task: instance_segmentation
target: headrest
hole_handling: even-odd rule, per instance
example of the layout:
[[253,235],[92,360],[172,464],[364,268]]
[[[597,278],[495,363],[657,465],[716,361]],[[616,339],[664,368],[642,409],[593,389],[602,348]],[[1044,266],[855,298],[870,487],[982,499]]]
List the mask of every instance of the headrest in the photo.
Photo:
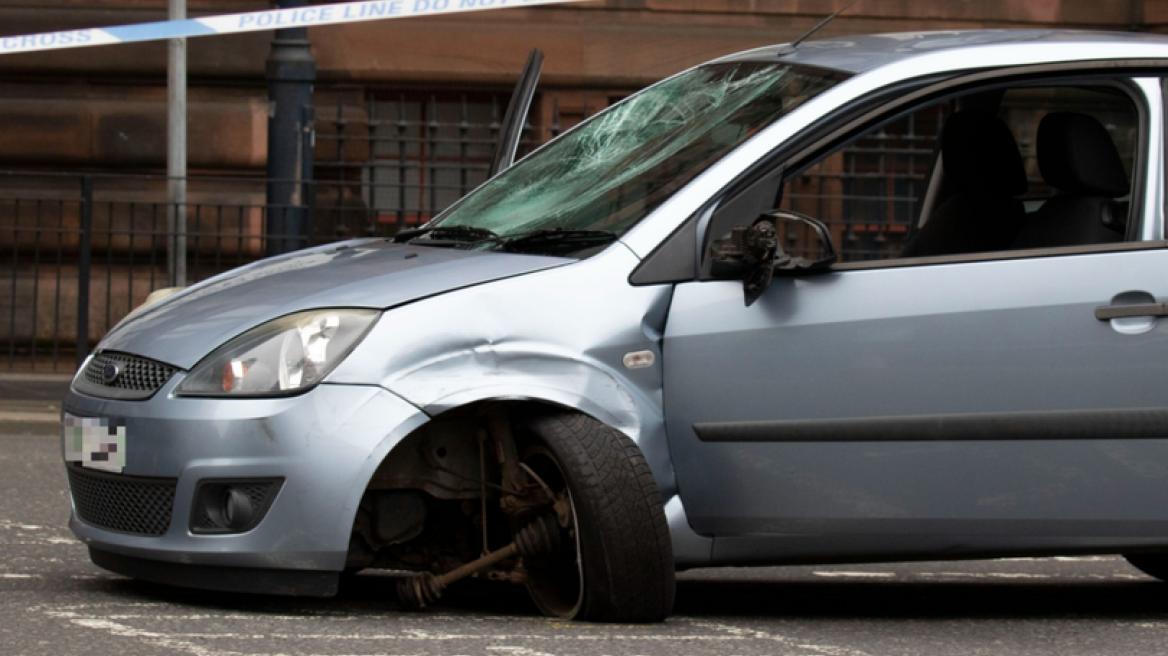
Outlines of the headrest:
[[1114,198],[1126,195],[1129,190],[1129,183],[1118,151],[1103,125],[1093,117],[1082,113],[1056,112],[1046,115],[1040,122],[1037,139],[1039,169],[1045,181],[1060,190],[1078,195]]
[[1006,124],[994,114],[981,111],[961,111],[949,116],[943,127],[941,148],[946,180],[951,181],[958,190],[968,193],[984,193],[1017,196],[1026,192],[1028,184],[1024,166],[1015,139]]

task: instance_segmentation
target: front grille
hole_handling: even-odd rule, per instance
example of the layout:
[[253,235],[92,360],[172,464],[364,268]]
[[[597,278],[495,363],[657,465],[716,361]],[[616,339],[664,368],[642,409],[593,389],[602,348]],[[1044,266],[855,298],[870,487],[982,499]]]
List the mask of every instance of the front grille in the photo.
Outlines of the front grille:
[[84,470],[80,466],[68,465],[67,469],[72,497],[77,516],[85,523],[108,530],[139,535],[162,536],[169,528],[174,500],[177,479],[136,477]]
[[[131,400],[149,398],[177,372],[178,368],[143,357],[117,352],[102,352],[92,358],[81,376],[76,380],[75,387],[81,392],[96,396]],[[111,365],[116,367],[117,375],[112,381],[108,381],[106,371]]]

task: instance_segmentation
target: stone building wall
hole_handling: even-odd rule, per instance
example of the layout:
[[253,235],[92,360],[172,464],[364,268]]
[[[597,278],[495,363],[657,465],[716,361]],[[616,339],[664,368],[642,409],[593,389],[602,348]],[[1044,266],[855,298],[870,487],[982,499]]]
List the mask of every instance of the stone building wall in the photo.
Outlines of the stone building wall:
[[[592,108],[696,63],[727,53],[793,39],[844,2],[837,0],[597,0],[572,4],[314,28],[309,32],[319,69],[318,102],[326,112],[366,111],[337,99],[360,98],[363,90],[488,91],[507,93],[530,48],[542,48],[547,55],[542,83],[542,113],[550,120],[553,101],[566,116],[580,115],[591,93]],[[0,126],[0,167],[158,171],[165,161],[165,44],[149,43],[0,57]],[[266,158],[266,95],[264,69],[271,33],[193,39],[190,43],[191,171],[215,172],[260,171]],[[818,35],[994,27],[1056,27],[1080,29],[1168,31],[1168,0],[862,0]],[[165,19],[166,0],[38,0],[0,3],[0,36]],[[266,9],[271,3],[252,0],[190,0],[192,16]]]

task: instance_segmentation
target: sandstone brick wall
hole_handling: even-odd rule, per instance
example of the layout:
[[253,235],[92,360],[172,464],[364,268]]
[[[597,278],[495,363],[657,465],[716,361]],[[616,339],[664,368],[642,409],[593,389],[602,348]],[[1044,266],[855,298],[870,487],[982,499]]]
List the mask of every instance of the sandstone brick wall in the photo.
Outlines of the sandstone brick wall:
[[[437,18],[418,18],[311,29],[321,90],[353,87],[509,89],[530,48],[540,47],[547,55],[541,89],[569,94],[581,90],[630,91],[701,61],[742,49],[792,40],[846,0],[595,0],[576,4],[512,9]],[[20,131],[0,130],[0,168],[31,166],[76,167],[114,164],[140,171],[163,165],[165,100],[165,44],[151,43],[0,57],[0,126],[23,126]],[[192,168],[214,171],[261,168],[266,155],[266,93],[263,76],[271,33],[193,39],[190,44]],[[861,0],[820,35],[992,27],[1050,27],[1168,32],[1168,0]],[[0,2],[0,35],[165,19],[166,0],[27,0]],[[268,8],[271,3],[254,0],[189,0],[191,15],[238,12]]]

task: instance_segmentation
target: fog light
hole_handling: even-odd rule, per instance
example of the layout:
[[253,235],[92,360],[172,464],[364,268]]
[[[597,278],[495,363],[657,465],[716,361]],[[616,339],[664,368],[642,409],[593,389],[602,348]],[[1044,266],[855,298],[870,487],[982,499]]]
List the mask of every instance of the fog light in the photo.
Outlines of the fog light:
[[237,487],[228,486],[225,490],[222,500],[222,517],[227,529],[240,530],[249,525],[254,517],[255,510],[246,494]]
[[204,534],[240,533],[253,529],[262,519],[273,501],[282,483],[282,479],[239,479],[235,480],[201,480],[196,489],[192,506],[190,529],[192,533]]

